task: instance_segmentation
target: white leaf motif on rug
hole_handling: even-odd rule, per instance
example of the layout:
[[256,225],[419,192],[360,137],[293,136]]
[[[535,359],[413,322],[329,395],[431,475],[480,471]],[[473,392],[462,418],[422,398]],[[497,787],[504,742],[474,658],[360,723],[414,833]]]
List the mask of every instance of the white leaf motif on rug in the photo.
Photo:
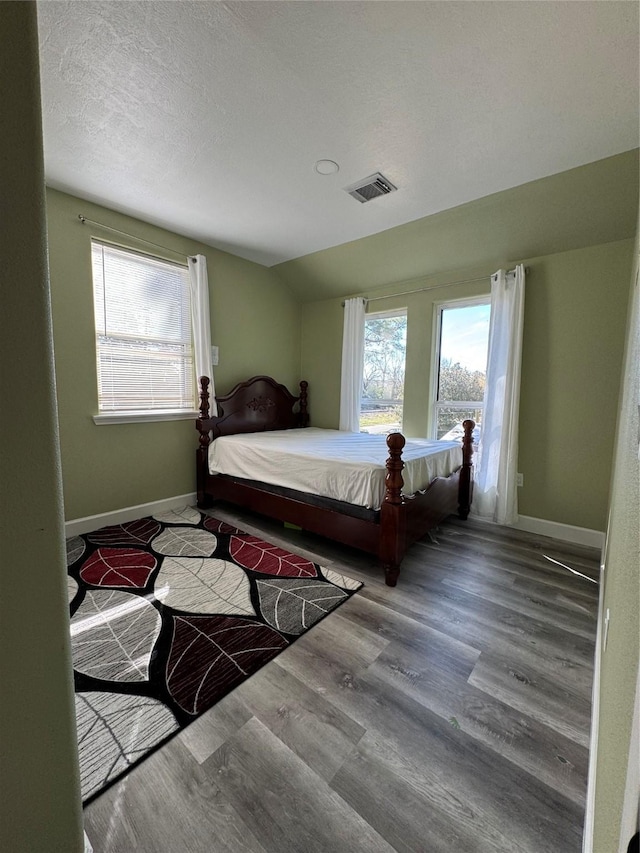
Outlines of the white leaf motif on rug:
[[139,696],[97,692],[76,693],[76,716],[79,747],[82,796],[84,800],[100,789],[110,780],[126,769],[160,741],[178,729],[178,725],[171,711],[157,700]]
[[201,517],[200,512],[193,507],[186,506],[184,507],[156,514],[152,517],[158,521],[167,524],[188,524],[195,525],[199,524]]
[[321,566],[322,573],[327,580],[336,585],[344,589],[357,590],[362,586],[362,583],[339,573]]
[[346,593],[331,584],[324,582],[301,581],[296,579],[257,580],[261,611],[266,621],[277,630],[293,634],[300,634],[312,626],[347,597]]
[[203,530],[184,527],[179,528],[169,528],[152,541],[152,548],[158,553],[169,556],[204,557],[211,557],[217,546],[217,537],[213,534]]
[[155,584],[155,596],[165,604],[174,608],[201,614],[227,614],[256,615],[250,597],[250,583],[246,574],[241,568],[226,560],[214,558],[205,559],[168,557],[164,560]]
[[142,681],[148,679],[150,656],[161,629],[161,616],[145,597],[119,591],[94,590],[87,593],[82,603],[71,619],[71,638],[73,665],[78,671],[97,678],[118,681]]
[[67,578],[68,600],[70,604],[78,591],[78,585],[74,578],[68,575]]
[[86,544],[82,538],[78,536],[74,536],[66,540],[67,567],[72,566],[84,552],[86,548]]

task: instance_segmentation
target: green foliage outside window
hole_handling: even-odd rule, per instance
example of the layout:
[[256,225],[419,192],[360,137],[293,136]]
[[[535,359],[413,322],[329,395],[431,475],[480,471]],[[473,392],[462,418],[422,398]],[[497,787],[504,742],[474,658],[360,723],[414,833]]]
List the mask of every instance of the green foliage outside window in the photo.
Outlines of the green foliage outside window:
[[[486,375],[484,371],[471,370],[450,359],[442,358],[440,366],[440,375],[438,399],[441,402],[448,401],[483,402],[486,380]],[[437,437],[439,438],[465,419],[470,418],[479,423],[481,422],[481,410],[472,408],[464,409],[444,406],[438,407],[437,428]]]
[[403,316],[366,319],[365,328],[364,364],[363,377],[363,398],[370,400],[384,400],[403,401],[407,318]]
[[440,378],[438,396],[438,401],[473,401],[482,402],[484,395],[486,376],[485,372],[477,370],[473,371],[450,359],[442,358],[440,366]]

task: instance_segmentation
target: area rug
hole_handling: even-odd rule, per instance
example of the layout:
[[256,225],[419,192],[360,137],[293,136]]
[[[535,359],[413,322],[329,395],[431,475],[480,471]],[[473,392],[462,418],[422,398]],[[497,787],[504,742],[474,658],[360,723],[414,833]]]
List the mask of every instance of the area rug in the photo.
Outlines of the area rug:
[[360,583],[188,507],[75,536],[67,541],[68,580],[82,794],[85,804],[282,651],[360,588]]

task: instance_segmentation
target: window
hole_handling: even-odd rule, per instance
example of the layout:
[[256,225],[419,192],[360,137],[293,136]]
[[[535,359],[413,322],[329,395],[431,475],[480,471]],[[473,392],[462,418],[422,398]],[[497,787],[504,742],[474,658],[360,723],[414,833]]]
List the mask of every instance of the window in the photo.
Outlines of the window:
[[433,418],[433,437],[445,440],[457,440],[463,436],[462,422],[469,417],[475,421],[474,444],[478,443],[481,431],[487,358],[490,311],[490,299],[483,297],[482,299],[466,300],[437,306],[435,339],[436,343]]
[[360,428],[362,432],[383,433],[402,428],[407,320],[406,309],[381,313],[368,314],[365,319],[365,331],[363,381],[360,418]]
[[92,240],[92,257],[99,408],[100,415],[194,412],[195,396],[189,273],[187,267]]

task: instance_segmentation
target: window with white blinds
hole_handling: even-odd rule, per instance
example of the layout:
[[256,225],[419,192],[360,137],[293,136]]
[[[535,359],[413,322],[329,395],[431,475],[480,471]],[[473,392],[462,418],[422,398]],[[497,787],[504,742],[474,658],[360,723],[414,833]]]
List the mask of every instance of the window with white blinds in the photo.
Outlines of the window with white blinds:
[[99,406],[100,413],[128,413],[194,411],[195,397],[189,274],[186,267],[96,241],[92,241],[92,256]]

